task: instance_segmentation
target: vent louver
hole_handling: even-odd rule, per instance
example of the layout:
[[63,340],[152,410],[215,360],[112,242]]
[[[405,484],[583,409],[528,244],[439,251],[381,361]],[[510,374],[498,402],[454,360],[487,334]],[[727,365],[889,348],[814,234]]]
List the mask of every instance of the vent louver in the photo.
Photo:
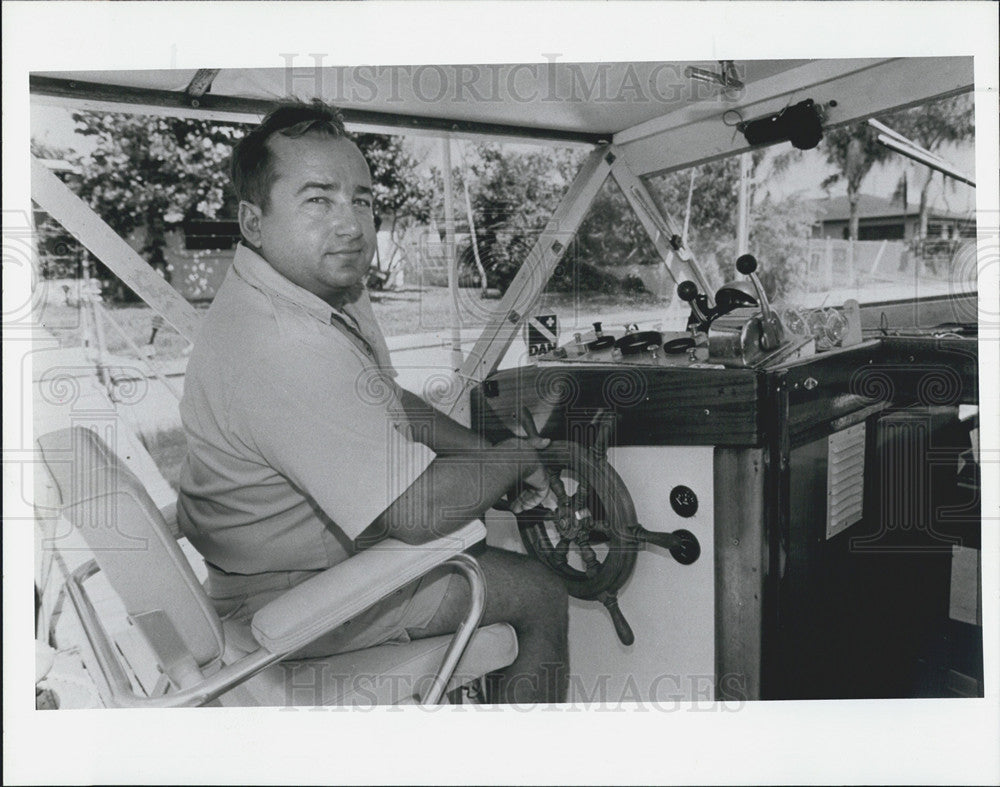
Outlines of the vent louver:
[[865,452],[865,423],[863,422],[829,436],[827,483],[827,503],[826,538],[831,538],[860,520],[863,512],[863,491]]

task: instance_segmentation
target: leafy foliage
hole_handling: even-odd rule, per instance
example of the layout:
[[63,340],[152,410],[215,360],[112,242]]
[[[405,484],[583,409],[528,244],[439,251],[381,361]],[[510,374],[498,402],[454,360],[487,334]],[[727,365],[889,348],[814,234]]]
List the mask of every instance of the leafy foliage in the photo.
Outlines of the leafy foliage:
[[826,131],[822,143],[828,162],[835,165],[838,171],[824,180],[821,185],[826,188],[840,181],[845,182],[849,206],[848,232],[850,240],[857,240],[859,220],[857,210],[863,180],[875,165],[888,157],[888,149],[877,143],[877,133],[864,121]]
[[[39,239],[38,248],[41,275],[45,278],[74,278],[80,275],[82,262],[86,254],[82,246],[57,222],[47,213],[36,206],[33,215],[35,233]],[[33,156],[42,159],[65,161],[68,155],[67,151],[32,138],[30,144],[30,151]]]
[[[701,165],[696,168],[691,205],[687,243],[699,259],[716,255],[729,254],[735,237],[740,171],[739,158],[730,157]],[[690,183],[690,171],[686,170],[651,179],[650,185],[667,211],[679,223],[683,220]]]
[[815,209],[810,203],[793,197],[777,201],[766,198],[754,204],[751,212],[750,249],[761,261],[759,275],[765,290],[771,298],[778,299],[805,288],[805,279],[808,267],[808,241],[816,215]]
[[[189,219],[235,218],[236,207],[228,176],[228,157],[233,145],[245,131],[244,127],[212,122],[78,112],[74,117],[80,132],[95,139],[94,151],[75,159],[81,171],[72,186],[120,233],[126,236],[138,231],[143,240],[141,250],[154,265],[163,264],[164,231]],[[468,180],[479,247],[490,286],[503,289],[509,284],[564,194],[586,154],[579,151],[535,149],[520,153],[488,143],[473,147],[467,168],[452,173],[456,196],[462,193],[461,177]],[[629,295],[642,294],[645,289],[639,276],[612,276],[607,267],[659,265],[659,257],[619,187],[610,181],[599,194],[549,284],[551,290],[594,290]],[[739,170],[738,159],[724,159],[698,167],[691,206],[689,244],[715,285],[732,277]],[[436,173],[437,185],[418,173],[417,164],[398,137],[364,134],[355,137],[372,170],[377,214],[393,216],[393,230],[441,215],[442,173]],[[760,200],[754,209],[751,241],[775,284],[789,277],[780,271],[792,264],[796,240],[807,233],[807,219],[794,204]],[[649,180],[650,191],[679,223],[685,214],[690,180],[688,171]],[[466,277],[476,278],[471,245],[466,245],[461,258]]]
[[418,163],[404,148],[402,137],[374,134],[357,134],[353,138],[369,164],[373,180],[374,208],[377,215],[390,214],[396,217],[407,217],[420,222],[425,222],[429,219],[432,201],[433,185],[429,178],[420,176],[417,172]]
[[[837,171],[823,182],[824,188],[841,181],[846,183],[848,200],[850,205],[849,236],[854,241],[858,236],[857,205],[863,180],[874,165],[888,159],[892,152],[877,142],[877,132],[864,121],[826,132],[822,145],[828,162],[837,166]],[[945,144],[963,141],[971,138],[974,134],[972,97],[964,95],[919,106],[880,118],[885,124],[933,152]],[[921,191],[921,235],[926,235],[927,191],[934,172],[927,169]]]
[[[768,160],[763,152],[755,152],[752,157],[751,179],[755,186],[751,192],[749,249],[762,262],[759,274],[767,292],[773,296],[784,294],[802,278],[806,265],[806,245],[816,213],[808,204],[798,199],[773,200],[762,186],[769,173],[783,170],[798,157],[797,151]],[[737,250],[736,244],[740,164],[739,157],[731,157],[699,165],[695,170],[689,224],[688,243],[707,278],[716,287],[737,277],[734,267]],[[680,223],[685,210],[691,174],[689,170],[651,179],[650,183],[668,212]]]
[[141,250],[154,266],[163,263],[164,232],[169,227],[190,219],[235,215],[235,196],[230,185],[227,169],[231,148],[245,131],[239,126],[208,121],[98,113],[74,113],[78,134],[93,138],[96,147],[90,152],[76,158],[81,171],[76,190],[111,227],[124,237],[142,229],[146,238]]
[[[465,175],[470,178],[479,248],[491,287],[505,288],[518,270],[536,238],[556,208],[585,154],[563,151],[517,153],[489,145],[479,145]],[[633,274],[613,276],[607,269],[610,265],[618,270],[661,264],[659,256],[620,188],[609,179],[598,195],[548,285],[550,291],[598,291],[626,296],[648,294],[640,278]],[[708,163],[696,168],[687,242],[714,287],[734,278],[735,240],[740,164],[736,157]],[[761,196],[751,211],[750,248],[762,258],[764,284],[772,291],[782,291],[799,279],[805,267],[805,247],[814,215],[800,200],[777,201]],[[687,206],[690,170],[647,179],[647,184],[654,197],[680,227]],[[471,243],[460,252],[460,270],[467,284],[475,281]],[[764,171],[764,153],[754,154],[754,172]],[[771,169],[786,166],[790,156],[769,162]]]
[[[947,145],[964,142],[972,139],[974,135],[974,107],[971,95],[967,94],[930,103],[888,116],[884,120],[885,124],[932,152],[937,152]],[[930,168],[920,167],[923,171],[920,189],[919,214],[919,239],[926,239],[929,211],[928,191],[936,173]],[[903,195],[897,191],[896,199]]]
[[[525,153],[505,151],[495,144],[475,145],[472,161],[466,171],[455,170],[452,174],[453,192],[461,195],[462,177],[468,179],[478,246],[489,286],[505,289],[515,275],[537,236],[544,227],[576,170],[580,158],[566,150],[552,151],[538,150]],[[473,251],[470,242],[460,252],[461,275],[468,278],[475,270]],[[443,215],[443,203],[440,198],[434,207],[438,216]],[[443,186],[442,174],[436,172],[439,184]],[[442,196],[444,187],[437,189],[437,194]]]
[[[472,162],[464,173],[454,173],[456,183],[463,176],[469,179],[478,245],[489,286],[504,289],[514,277],[586,157],[586,153],[564,149],[538,150],[522,153],[502,149],[497,145],[483,144],[475,147]],[[645,290],[640,278],[634,276],[618,277],[601,269],[610,264],[655,264],[659,259],[644,230],[617,186],[609,181],[598,195],[574,237],[562,240],[569,246],[548,284],[549,291],[597,290],[612,293],[637,294]],[[469,242],[460,252],[460,271],[464,280],[471,281],[475,270],[472,246]]]
[[[164,253],[166,231],[192,219],[236,218],[237,203],[228,172],[231,149],[249,128],[244,125],[207,121],[90,112],[73,114],[77,133],[93,139],[93,151],[72,157],[80,172],[68,183],[120,235],[134,238],[140,252],[166,276]],[[362,133],[355,138],[372,169],[376,213],[413,216],[423,221],[429,214],[430,186],[416,174],[416,163],[403,149],[402,138]],[[99,266],[98,274],[109,279],[111,274]]]

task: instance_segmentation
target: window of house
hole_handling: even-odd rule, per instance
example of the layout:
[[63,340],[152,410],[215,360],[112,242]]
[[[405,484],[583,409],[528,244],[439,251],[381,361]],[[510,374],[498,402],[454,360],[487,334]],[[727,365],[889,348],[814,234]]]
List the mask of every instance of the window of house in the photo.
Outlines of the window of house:
[[227,250],[234,249],[241,237],[238,222],[234,220],[192,220],[184,223],[183,227],[184,235],[184,249],[189,250]]

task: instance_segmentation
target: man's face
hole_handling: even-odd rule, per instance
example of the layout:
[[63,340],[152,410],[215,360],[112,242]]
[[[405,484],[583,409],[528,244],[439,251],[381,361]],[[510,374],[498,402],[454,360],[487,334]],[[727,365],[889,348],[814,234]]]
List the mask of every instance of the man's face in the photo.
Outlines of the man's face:
[[368,272],[375,249],[375,231],[372,207],[372,184],[368,166],[358,148],[348,140],[317,133],[308,133],[295,139],[276,134],[269,141],[274,176],[267,210],[245,203],[241,203],[241,225],[248,240],[272,266],[290,280],[328,302],[339,305],[356,297],[358,287]]

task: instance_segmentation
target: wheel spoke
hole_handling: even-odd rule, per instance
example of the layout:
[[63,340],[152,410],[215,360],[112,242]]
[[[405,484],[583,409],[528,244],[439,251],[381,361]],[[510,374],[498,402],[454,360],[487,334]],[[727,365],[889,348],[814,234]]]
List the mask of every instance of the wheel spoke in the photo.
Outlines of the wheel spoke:
[[587,575],[592,576],[601,568],[595,552],[590,545],[587,537],[583,533],[575,539],[575,543],[585,565]]

